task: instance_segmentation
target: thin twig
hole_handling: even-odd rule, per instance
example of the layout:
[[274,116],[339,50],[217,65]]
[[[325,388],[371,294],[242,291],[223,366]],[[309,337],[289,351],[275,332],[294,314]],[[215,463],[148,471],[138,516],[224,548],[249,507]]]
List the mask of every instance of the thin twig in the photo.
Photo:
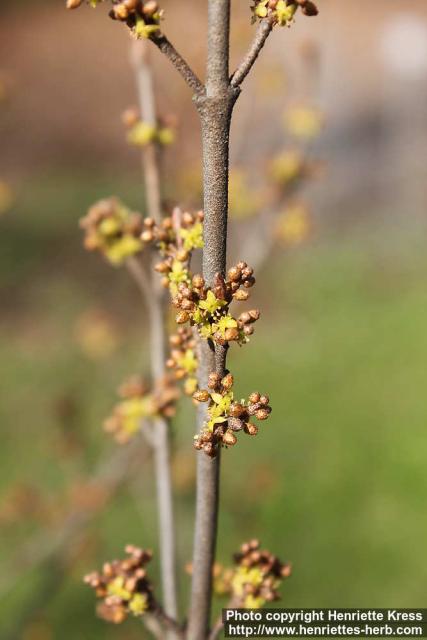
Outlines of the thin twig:
[[[159,528],[159,544],[161,577],[165,614],[175,620],[178,615],[176,579],[175,534],[170,463],[170,447],[169,443],[170,423],[164,418],[159,416],[153,421],[154,449],[154,458],[156,481]],[[164,291],[161,287],[156,274],[153,269],[149,278],[139,260],[134,257],[128,267],[135,278],[145,301],[149,318],[151,375],[154,384],[165,376],[166,345],[166,316]],[[135,44],[132,50],[132,60],[136,76],[140,108],[143,119],[156,127],[158,121],[151,66],[148,59],[148,53],[145,43],[141,42]],[[148,215],[160,223],[162,214],[161,199],[161,180],[158,147],[153,143],[144,148],[143,153],[144,178],[146,187],[146,202]],[[187,74],[192,72],[166,39],[162,50],[182,69],[187,68]],[[165,636],[171,640],[177,638],[174,630],[169,628]],[[156,43],[162,36],[153,39]]]
[[196,95],[202,95],[205,91],[205,87],[183,57],[180,55],[172,44],[164,34],[154,35],[151,38],[152,41],[159,49],[171,62],[183,78],[189,87],[193,90]]
[[[149,60],[149,49],[146,41],[142,40],[134,40],[131,50],[131,63],[134,70],[137,86],[139,103],[142,120],[155,129],[158,125],[158,122],[153,81]],[[143,170],[145,185],[145,197],[147,205],[147,209],[152,217],[158,222],[160,221],[162,208],[161,198],[160,177],[160,152],[159,145],[153,141],[145,146],[142,154]]]
[[269,17],[260,22],[254,39],[246,55],[232,76],[230,82],[231,86],[236,87],[240,86],[252,68],[258,57],[265,43],[273,28],[273,21]]
[[217,640],[220,634],[224,627],[224,623],[222,619],[222,616],[220,616],[212,628],[212,629],[209,635],[208,640]]

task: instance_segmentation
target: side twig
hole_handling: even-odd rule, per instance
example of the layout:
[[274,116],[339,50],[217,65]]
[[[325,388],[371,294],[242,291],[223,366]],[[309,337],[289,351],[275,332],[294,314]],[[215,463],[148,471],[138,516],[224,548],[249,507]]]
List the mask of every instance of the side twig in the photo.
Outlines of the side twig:
[[[158,417],[153,421],[154,441],[154,459],[156,479],[159,528],[160,566],[165,615],[175,620],[178,614],[176,580],[176,571],[175,528],[174,523],[169,439],[170,425],[164,417]],[[154,271],[148,280],[141,264],[135,258],[130,266],[143,294],[148,311],[150,334],[150,350],[151,372],[153,381],[161,380],[166,373],[165,366],[167,344],[166,339],[166,314],[164,293]],[[151,69],[148,60],[148,54],[145,42],[139,41],[134,44],[132,59],[136,76],[141,115],[149,124],[157,125],[157,116]],[[158,222],[161,222],[161,184],[159,160],[159,150],[153,142],[143,150],[143,161],[147,209],[148,215]],[[163,47],[182,70],[187,69],[187,77],[193,73],[167,40]],[[173,629],[168,629],[167,638],[174,639],[176,635]],[[164,40],[162,36],[153,40]]]
[[189,87],[193,90],[196,95],[200,95],[204,93],[205,87],[183,57],[180,55],[172,44],[163,33],[159,35],[153,35],[151,38],[152,41],[159,49],[171,62],[183,78]]
[[236,87],[240,86],[254,65],[265,43],[273,28],[273,23],[272,19],[266,18],[260,22],[254,39],[247,53],[230,80],[231,86]]

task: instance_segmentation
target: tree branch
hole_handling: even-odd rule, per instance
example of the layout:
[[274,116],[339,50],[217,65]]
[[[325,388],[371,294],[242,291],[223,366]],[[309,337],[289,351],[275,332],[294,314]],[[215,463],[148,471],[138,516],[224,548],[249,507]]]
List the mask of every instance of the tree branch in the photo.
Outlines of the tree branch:
[[235,87],[239,87],[249,73],[257,59],[265,43],[273,28],[273,20],[266,18],[260,22],[254,39],[249,49],[244,58],[232,76],[230,82],[231,86]]
[[[170,425],[165,418],[159,417],[153,420],[154,450],[154,460],[156,480],[159,529],[160,566],[165,615],[176,620],[178,614],[176,582],[175,534],[170,463],[169,437]],[[140,262],[134,257],[128,265],[139,286],[145,300],[149,315],[151,375],[154,384],[165,376],[166,344],[166,315],[164,291],[161,287],[156,274],[153,270],[148,279]],[[133,46],[132,57],[137,83],[141,114],[144,120],[156,127],[157,117],[152,74],[148,59],[147,45],[140,40]],[[158,147],[153,143],[143,149],[143,162],[146,191],[147,214],[160,224],[162,214],[161,199],[161,184]],[[169,627],[166,636],[172,640],[177,636]],[[177,59],[186,64],[175,52]],[[175,51],[169,42],[170,47],[165,49]],[[158,39],[152,38],[157,43]]]
[[[137,86],[141,118],[149,125],[156,128],[158,124],[152,73],[149,62],[149,53],[146,41],[140,40],[135,40],[131,49],[131,63],[134,69]],[[142,156],[145,185],[145,196],[147,204],[147,208],[151,215],[156,221],[160,221],[162,213],[159,158],[160,152],[159,146],[155,142],[151,142],[144,149]]]
[[151,40],[170,61],[183,78],[189,87],[193,90],[196,95],[202,95],[205,91],[205,87],[183,57],[180,55],[172,44],[163,33],[159,35],[152,35]]
[[[204,230],[203,275],[208,285],[212,286],[217,273],[225,274],[227,233],[229,153],[229,133],[232,110],[239,91],[229,87],[229,36],[230,0],[208,0],[208,33],[207,88],[206,95],[196,100],[201,120],[202,131],[204,195]],[[203,452],[199,452],[197,462],[197,488],[191,596],[187,640],[202,640],[208,637],[211,609],[212,581],[212,567],[214,562],[216,545],[219,495],[220,457],[210,458]],[[225,371],[226,349],[203,340],[200,346],[201,355],[198,374],[200,388],[206,388],[208,375],[215,370],[223,377]],[[206,407],[200,406],[198,412],[198,428],[201,429],[206,419]]]
[[229,83],[229,50],[230,28],[230,0],[209,0],[208,5],[208,43],[206,85],[206,92],[209,97],[223,94],[228,87]]

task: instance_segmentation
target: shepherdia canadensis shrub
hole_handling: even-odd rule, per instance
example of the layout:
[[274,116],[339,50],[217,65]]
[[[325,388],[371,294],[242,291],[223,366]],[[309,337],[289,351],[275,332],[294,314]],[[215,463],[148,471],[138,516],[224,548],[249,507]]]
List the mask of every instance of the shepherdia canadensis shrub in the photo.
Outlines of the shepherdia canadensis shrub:
[[[146,193],[146,215],[131,210],[115,196],[94,203],[81,222],[86,250],[101,253],[113,266],[125,265],[144,297],[148,311],[151,340],[151,374],[145,379],[138,374],[123,382],[118,390],[119,400],[103,425],[119,444],[130,444],[137,434],[144,434],[154,451],[159,511],[159,544],[163,605],[156,595],[146,568],[152,553],[129,545],[126,559],[107,562],[100,572],[91,573],[84,579],[95,591],[100,617],[117,624],[132,616],[141,617],[156,638],[214,639],[222,632],[221,620],[211,627],[210,615],[212,594],[227,597],[229,605],[256,608],[278,599],[281,581],[290,575],[290,566],[261,548],[256,539],[242,545],[229,569],[215,563],[220,451],[235,446],[240,431],[254,437],[272,411],[268,396],[255,390],[244,399],[236,394],[233,376],[225,366],[229,347],[247,345],[261,314],[247,302],[255,282],[254,268],[242,259],[229,269],[226,265],[229,180],[229,131],[233,108],[245,80],[274,26],[291,27],[298,14],[315,17],[318,8],[309,0],[255,0],[248,8],[259,27],[246,55],[233,74],[229,74],[229,40],[230,0],[208,0],[208,46],[206,84],[202,83],[163,33],[164,12],[155,0],[108,0],[110,18],[125,25],[134,38],[133,60],[139,88],[140,109],[127,109],[122,117],[129,144],[142,148]],[[175,139],[174,119],[161,119],[156,113],[145,40],[153,43],[167,57],[191,89],[200,116],[202,132],[204,189],[202,210],[193,212],[176,207],[169,214],[162,203],[159,156]],[[190,570],[192,583],[187,623],[180,624],[177,605],[175,575],[175,551],[169,458],[169,427],[182,391],[198,408],[198,427],[193,443],[198,455],[197,494],[193,559]],[[268,173],[274,187],[265,215],[274,237],[295,244],[303,239],[309,226],[308,213],[302,204],[289,200],[299,184],[313,174],[313,166],[299,149],[289,149],[272,159]],[[237,218],[257,216],[253,202],[263,203],[252,195],[243,173],[235,173],[230,180],[230,203]],[[286,125],[296,138],[310,139],[318,135],[322,117],[313,109],[295,108],[286,115]],[[176,329],[166,338],[168,324],[167,297],[175,315]],[[285,214],[271,218],[271,212],[286,202],[289,206]],[[194,272],[195,252],[201,252],[202,272]],[[68,9],[79,8],[85,0],[67,0]],[[86,0],[94,8],[103,0]],[[264,241],[267,254],[272,239]]]

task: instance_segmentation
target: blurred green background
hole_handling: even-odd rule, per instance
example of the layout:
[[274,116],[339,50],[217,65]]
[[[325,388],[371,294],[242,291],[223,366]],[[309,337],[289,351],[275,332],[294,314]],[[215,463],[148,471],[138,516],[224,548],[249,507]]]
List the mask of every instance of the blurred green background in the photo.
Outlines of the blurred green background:
[[[320,177],[305,190],[312,214],[312,234],[298,247],[279,247],[259,273],[255,299],[264,314],[248,347],[231,350],[230,363],[242,396],[257,388],[270,395],[274,413],[255,439],[241,438],[237,447],[223,454],[222,497],[218,557],[225,565],[241,542],[256,535],[268,549],[294,564],[293,577],[283,586],[283,604],[290,607],[425,607],[426,473],[427,254],[425,250],[427,189],[425,158],[427,143],[427,55],[419,28],[427,30],[427,10],[420,1],[402,15],[399,2],[379,2],[358,36],[364,43],[363,55],[356,49],[353,9],[333,0],[323,6],[318,23],[300,20],[290,32],[275,34],[235,115],[233,166],[242,166],[262,183],[269,157],[287,140],[277,141],[282,111],[293,96],[317,105],[326,116],[323,134],[308,150],[324,164]],[[0,412],[3,439],[0,454],[1,535],[0,638],[29,640],[118,638],[130,640],[144,636],[138,621],[112,628],[94,617],[94,598],[80,578],[108,558],[119,556],[128,542],[156,549],[156,516],[151,461],[142,443],[139,463],[108,500],[88,491],[90,478],[118,447],[102,432],[102,422],[115,400],[115,389],[124,376],[146,367],[145,310],[124,270],[110,268],[100,257],[83,252],[77,221],[95,199],[115,193],[136,209],[144,207],[137,152],[126,147],[119,115],[135,98],[131,72],[127,66],[128,37],[103,17],[87,10],[66,15],[59,3],[24,4],[5,3],[0,14],[0,61],[6,96],[0,107],[0,179],[11,188],[13,204],[1,217]],[[188,165],[189,182],[197,181],[199,132],[185,87],[154,57],[161,109],[178,114],[178,144],[167,153],[165,189],[172,202],[177,192],[192,201],[177,179],[176,157]],[[194,496],[193,413],[189,402],[183,401],[173,427],[176,512],[180,569],[191,559]],[[169,2],[172,32],[181,47],[190,46],[190,59],[203,47],[203,8],[195,9],[195,41],[188,44],[178,29],[185,17]],[[61,554],[50,553],[67,518],[80,509],[93,515]],[[318,58],[315,81],[283,51],[283,40],[295,49],[314,39]],[[246,1],[235,5],[236,60],[250,35]],[[410,38],[416,51],[405,68],[389,51],[391,37],[401,43]],[[251,262],[239,240],[239,224],[232,226],[232,251]],[[184,604],[189,580],[182,570],[179,596]],[[340,90],[352,73],[347,92]]]

